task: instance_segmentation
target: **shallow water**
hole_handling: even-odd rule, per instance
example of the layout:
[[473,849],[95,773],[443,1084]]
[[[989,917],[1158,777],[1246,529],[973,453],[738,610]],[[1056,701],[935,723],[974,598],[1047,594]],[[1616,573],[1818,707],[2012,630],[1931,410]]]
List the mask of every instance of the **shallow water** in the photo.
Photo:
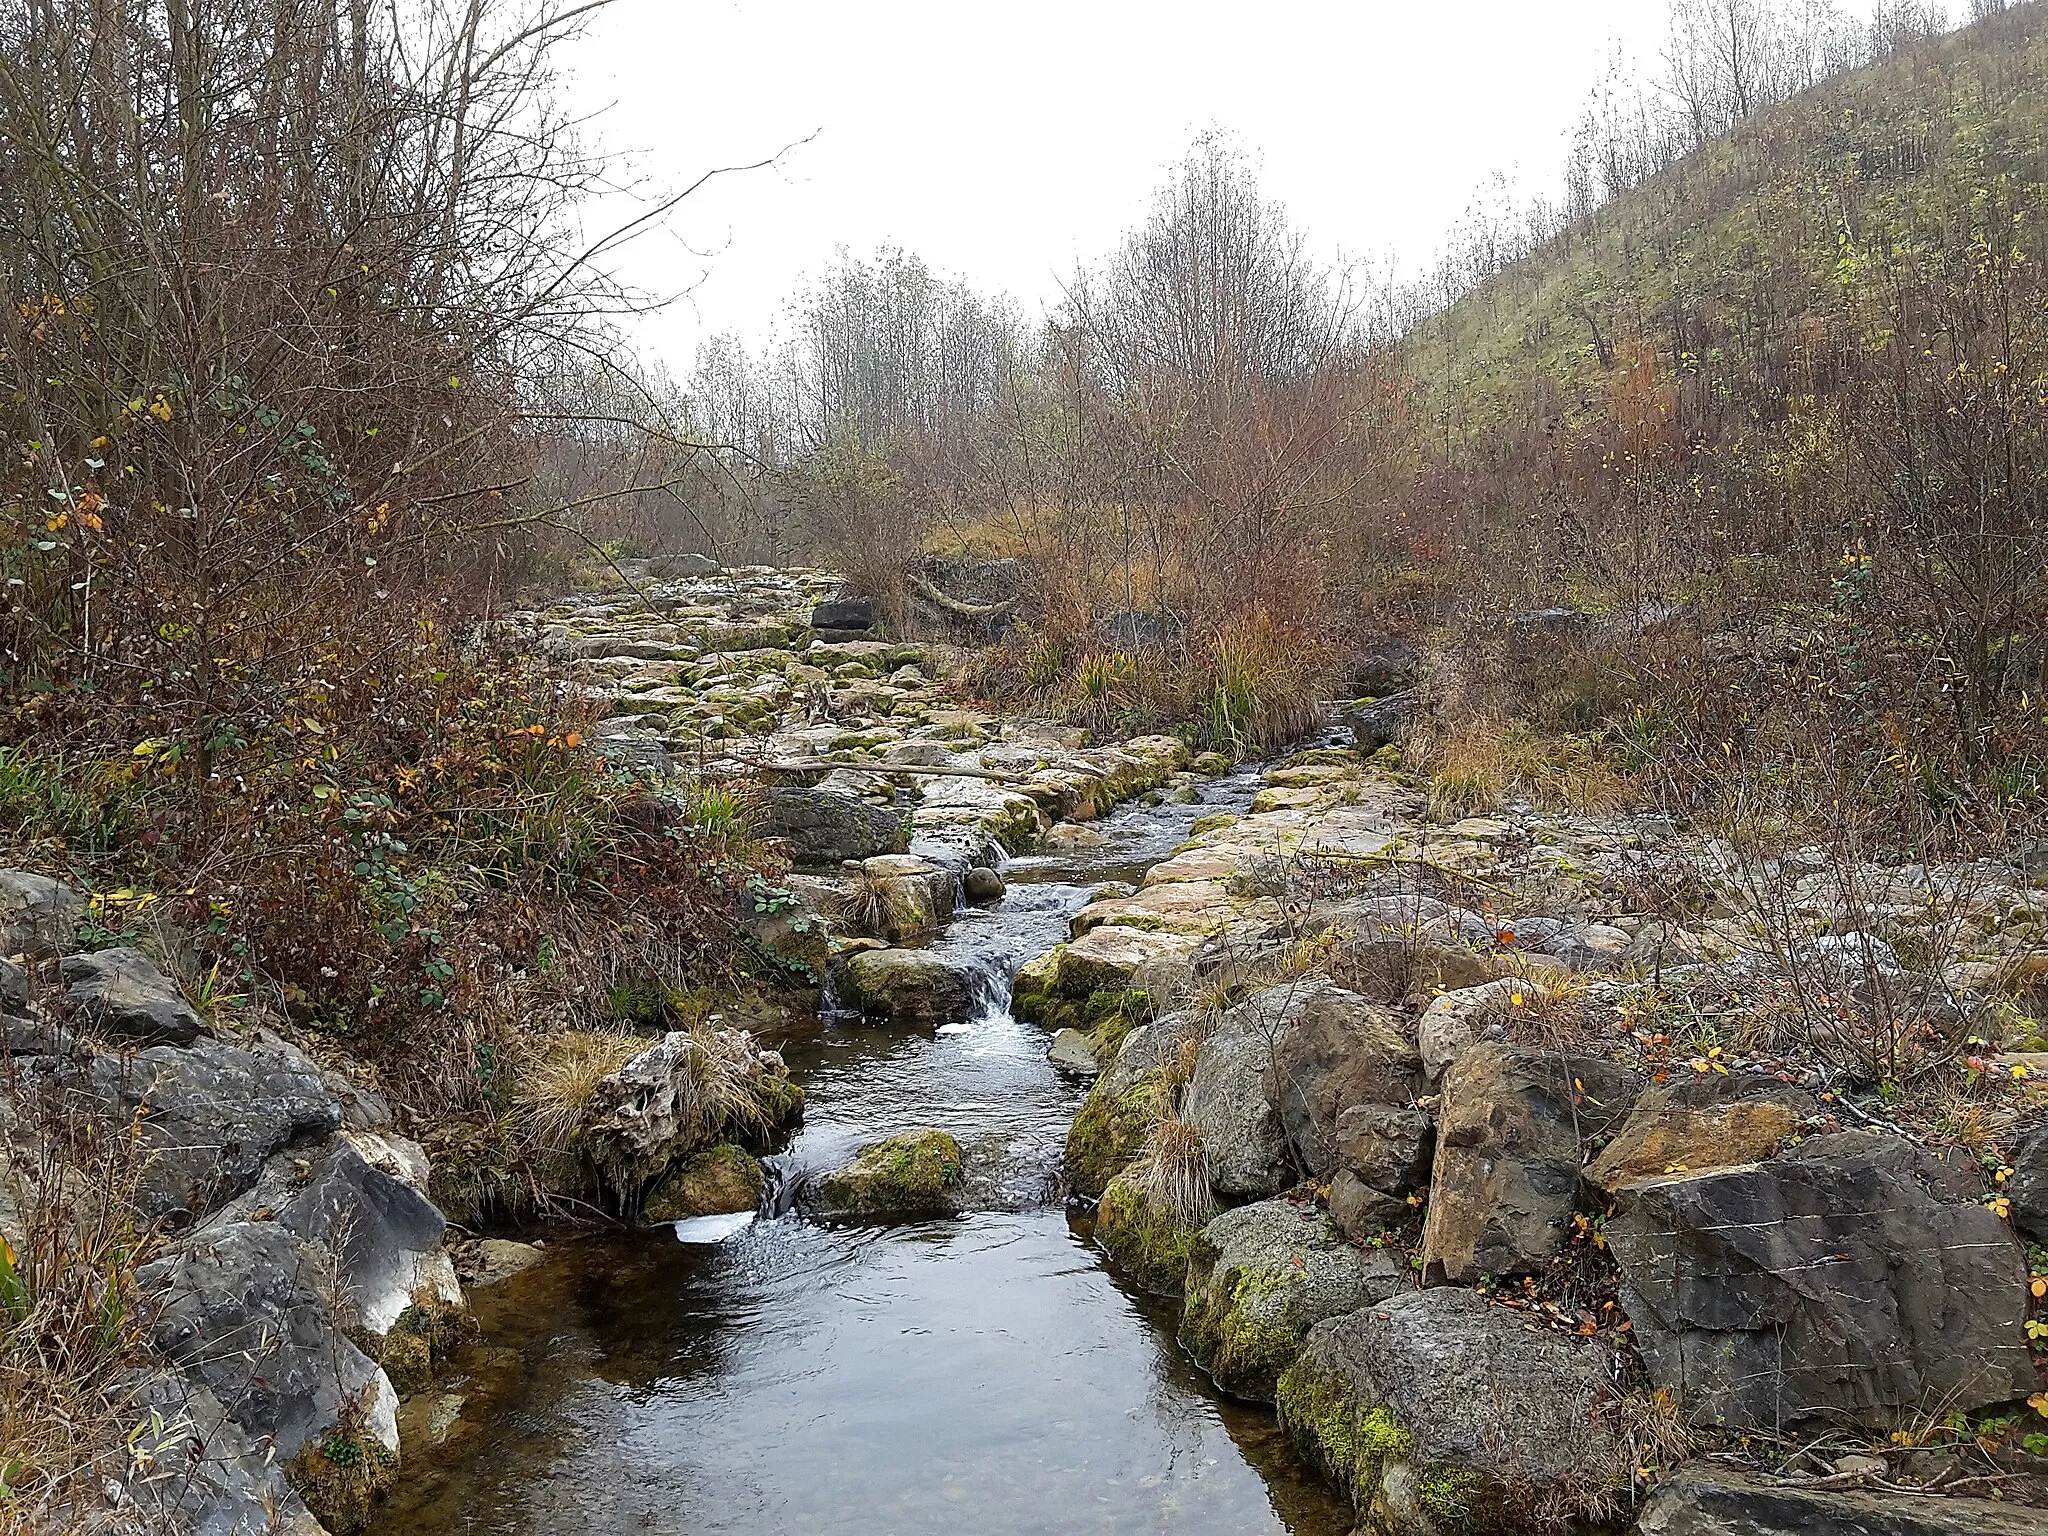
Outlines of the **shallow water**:
[[[1046,1033],[1012,1019],[1004,1003],[1010,969],[1064,937],[1067,918],[1100,880],[1133,877],[1171,850],[1199,814],[1249,799],[1251,779],[1212,785],[1202,806],[1129,809],[1103,822],[1110,846],[1012,863],[1010,893],[994,908],[964,914],[933,944],[976,961],[991,978],[983,1016],[937,1038],[837,1025],[786,1051],[810,1098],[806,1125],[789,1152],[772,1161],[771,1213],[714,1242],[682,1242],[669,1229],[556,1244],[548,1264],[476,1299],[487,1340],[439,1390],[471,1396],[470,1420],[439,1464],[409,1467],[375,1531],[523,1536],[592,1532],[784,1533],[1266,1532],[1332,1536],[1350,1523],[1329,1491],[1290,1459],[1267,1412],[1221,1400],[1173,1339],[1174,1310],[1126,1289],[1105,1267],[1057,1196],[1058,1150],[1084,1089],[1045,1062]],[[979,1211],[958,1220],[826,1226],[800,1214],[803,1180],[891,1130],[933,1124],[959,1135],[983,1181]]]

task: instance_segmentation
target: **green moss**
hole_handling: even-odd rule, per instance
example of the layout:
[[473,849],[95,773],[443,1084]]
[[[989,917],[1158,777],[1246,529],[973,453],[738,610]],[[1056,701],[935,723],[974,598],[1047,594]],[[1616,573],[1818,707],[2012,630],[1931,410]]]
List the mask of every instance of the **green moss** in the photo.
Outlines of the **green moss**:
[[1488,1504],[1486,1485],[1476,1473],[1461,1468],[1437,1467],[1424,1472],[1418,1479],[1417,1502],[1434,1523],[1448,1532],[1485,1528],[1490,1524],[1485,1515]]
[[650,1221],[663,1222],[708,1215],[753,1211],[759,1204],[765,1181],[760,1162],[743,1149],[725,1142],[689,1157],[648,1201],[644,1212]]
[[1063,1162],[1070,1186],[1077,1193],[1094,1198],[1103,1194],[1112,1178],[1130,1164],[1142,1151],[1147,1135],[1158,1116],[1161,1075],[1157,1070],[1144,1074],[1136,1084],[1122,1094],[1110,1094],[1099,1080],[1077,1115],[1066,1140]]
[[1305,1331],[1296,1323],[1291,1297],[1303,1284],[1299,1275],[1275,1275],[1232,1268],[1215,1274],[1213,1251],[1199,1243],[1191,1255],[1181,1339],[1222,1388],[1236,1395],[1273,1401],[1279,1376],[1298,1357]]
[[345,1424],[323,1439],[307,1442],[286,1467],[288,1479],[316,1518],[334,1536],[348,1536],[366,1526],[376,1501],[395,1479],[399,1457],[359,1427]]
[[[1198,838],[1208,832],[1221,829],[1235,824],[1240,819],[1235,813],[1215,812],[1203,816],[1195,821],[1190,829],[1190,838]],[[1182,843],[1182,847],[1194,846],[1191,843]]]
[[963,1177],[963,1157],[957,1140],[943,1131],[928,1129],[903,1132],[863,1149],[852,1164],[823,1176],[818,1187],[829,1207],[850,1214],[940,1214],[953,1210],[955,1192]]
[[1279,766],[1284,769],[1323,766],[1354,766],[1360,761],[1359,754],[1352,748],[1317,748],[1303,751],[1290,756]]
[[1145,913],[1127,913],[1114,916],[1104,925],[1150,932],[1166,931],[1169,925],[1156,915]]
[[1095,1240],[1128,1277],[1145,1289],[1164,1294],[1179,1294],[1184,1286],[1190,1251],[1200,1235],[1199,1229],[1187,1225],[1172,1213],[1159,1210],[1139,1185],[1121,1176],[1111,1180],[1102,1197],[1095,1226]]

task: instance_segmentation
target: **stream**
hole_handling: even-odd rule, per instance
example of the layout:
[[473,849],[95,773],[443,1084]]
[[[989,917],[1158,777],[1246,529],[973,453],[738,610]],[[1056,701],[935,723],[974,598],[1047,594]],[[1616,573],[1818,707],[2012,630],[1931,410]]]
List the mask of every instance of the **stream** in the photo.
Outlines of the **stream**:
[[[1351,1528],[1347,1510],[1286,1448],[1269,1411],[1222,1398],[1174,1340],[1178,1307],[1123,1286],[1088,1242],[1086,1214],[1065,1209],[1057,1184],[1061,1145],[1086,1088],[1046,1062],[1047,1032],[1010,1016],[1008,979],[1015,966],[1065,938],[1069,916],[1106,880],[1136,880],[1184,839],[1198,816],[1247,806],[1258,780],[1247,773],[1205,785],[1198,805],[1129,806],[1096,824],[1106,845],[1011,860],[1002,901],[963,912],[929,944],[968,963],[984,980],[978,1017],[931,1037],[834,1020],[783,1048],[808,1097],[806,1124],[788,1151],[772,1159],[766,1210],[738,1232],[729,1217],[644,1232],[555,1240],[543,1265],[472,1298],[484,1338],[437,1387],[430,1414],[455,1430],[441,1450],[411,1460],[371,1530],[380,1536],[571,1536],[575,1533],[979,1532],[1258,1533],[1334,1536]],[[951,1130],[985,1178],[972,1215],[885,1225],[820,1224],[801,1213],[804,1179],[848,1160],[858,1146],[914,1125]],[[465,1397],[489,1403],[456,1417]]]

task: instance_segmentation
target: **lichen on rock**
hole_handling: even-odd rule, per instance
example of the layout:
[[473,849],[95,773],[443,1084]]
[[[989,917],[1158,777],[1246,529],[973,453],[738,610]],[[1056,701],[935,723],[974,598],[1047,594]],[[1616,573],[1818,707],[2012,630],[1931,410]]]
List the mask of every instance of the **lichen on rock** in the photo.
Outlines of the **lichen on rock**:
[[816,1189],[826,1210],[834,1215],[950,1215],[956,1208],[965,1171],[962,1150],[954,1136],[935,1128],[905,1131],[864,1147],[852,1163],[821,1176]]

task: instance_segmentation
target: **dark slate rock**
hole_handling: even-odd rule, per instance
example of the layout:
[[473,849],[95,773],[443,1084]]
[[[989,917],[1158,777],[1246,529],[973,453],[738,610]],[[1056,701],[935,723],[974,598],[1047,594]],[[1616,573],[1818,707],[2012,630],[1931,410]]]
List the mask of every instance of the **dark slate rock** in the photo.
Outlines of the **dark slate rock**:
[[355,1309],[359,1321],[373,1333],[385,1334],[437,1267],[447,1224],[443,1215],[424,1195],[369,1162],[345,1140],[336,1137],[314,1160],[311,1178],[276,1213],[277,1224],[334,1255],[341,1290]]
[[282,1464],[227,1414],[218,1397],[197,1381],[177,1371],[157,1370],[140,1379],[125,1395],[133,1418],[142,1425],[136,1448],[150,1452],[149,1464],[134,1461],[122,1490],[123,1501],[140,1512],[149,1531],[177,1532],[181,1536],[320,1536],[322,1530],[284,1476]]
[[5,959],[0,959],[0,1012],[17,1015],[26,1013],[29,1007],[31,989],[29,975],[23,967]]
[[1410,688],[1419,680],[1424,658],[1421,648],[1407,636],[1392,633],[1365,639],[1353,653],[1346,666],[1344,678],[1347,698],[1378,698]]
[[1769,1161],[1696,1176],[1668,1176],[1623,1187],[1605,1235],[1622,1272],[1623,1301],[1653,1380],[1684,1393],[1696,1422],[1774,1428],[1811,1419],[1885,1427],[1917,1412],[1966,1411],[2027,1396],[2036,1386],[2023,1336],[2026,1264],[2019,1241],[1982,1200],[1982,1179],[1963,1163],[1882,1133],[1852,1131],[1813,1140]]
[[1320,1181],[1338,1166],[1340,1117],[1358,1105],[1407,1105],[1414,1096],[1421,1061],[1392,1012],[1342,988],[1329,986],[1312,989],[1291,1026],[1274,1041],[1264,1087],[1301,1167]]
[[64,1013],[100,1035],[146,1044],[188,1045],[203,1032],[203,1021],[154,962],[134,948],[119,947],[64,957],[60,975],[69,984],[60,1005]]
[[330,1431],[353,1411],[362,1413],[368,1432],[396,1450],[395,1394],[379,1368],[344,1336],[323,1295],[332,1278],[325,1259],[275,1222],[243,1222],[197,1235],[176,1252],[142,1267],[137,1278],[157,1307],[150,1335],[153,1348],[217,1397],[229,1416],[254,1438],[275,1447],[279,1461],[287,1461],[307,1442]]
[[2048,1536],[2048,1513],[2010,1503],[1963,1497],[1910,1497],[1853,1489],[1824,1490],[1776,1482],[1716,1463],[1693,1462],[1651,1496],[1635,1528],[1636,1536]]
[[824,789],[776,785],[766,793],[769,825],[774,833],[788,840],[794,857],[802,863],[829,864],[906,851],[908,840],[901,816],[849,795]]
[[834,631],[863,635],[877,624],[878,618],[875,601],[868,597],[841,597],[822,602],[813,610],[811,622],[814,629]]
[[1417,690],[1407,690],[1348,708],[1341,716],[1342,722],[1352,733],[1354,745],[1360,752],[1373,753],[1388,745],[1398,745],[1407,738],[1411,721],[1420,710],[1421,696]]
[[2021,1135],[2012,1159],[2013,1174],[2006,1191],[2010,1198],[2013,1223],[2023,1234],[2037,1242],[2048,1244],[2048,1115],[2034,1121]]

